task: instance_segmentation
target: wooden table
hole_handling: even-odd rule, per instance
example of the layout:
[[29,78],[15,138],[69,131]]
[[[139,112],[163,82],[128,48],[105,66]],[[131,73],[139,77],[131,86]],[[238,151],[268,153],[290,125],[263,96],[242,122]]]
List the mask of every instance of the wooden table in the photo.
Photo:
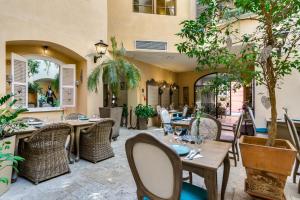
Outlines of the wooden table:
[[[96,122],[91,122],[87,120],[86,121],[80,120],[68,120],[64,121],[60,121],[56,122],[66,123],[74,127],[74,131],[75,132],[71,133],[70,144],[74,144],[73,143],[75,137],[75,147],[76,153],[75,160],[76,162],[79,161],[80,157],[80,147],[79,143],[80,141],[80,134],[81,130],[89,127]],[[16,137],[15,154],[16,156],[18,153],[18,145],[20,140],[26,138],[30,137],[35,130],[37,130],[38,129],[31,126],[30,126],[26,128],[15,132]],[[71,157],[72,146],[69,150],[69,155],[70,163],[73,163],[74,161]]]
[[[230,148],[232,144],[215,141],[207,141],[204,143],[199,145],[195,144],[186,144],[190,147],[196,149],[201,149],[201,155],[205,157],[197,159],[191,160],[185,160],[182,156],[183,169],[187,171],[192,172],[204,178],[204,180],[208,193],[208,200],[217,200],[218,198],[217,172],[220,166],[224,163],[224,168],[222,185],[221,192],[221,200],[224,200],[227,185],[230,171],[230,162],[228,153]],[[163,141],[168,144],[172,144],[177,143],[171,135],[163,137]]]

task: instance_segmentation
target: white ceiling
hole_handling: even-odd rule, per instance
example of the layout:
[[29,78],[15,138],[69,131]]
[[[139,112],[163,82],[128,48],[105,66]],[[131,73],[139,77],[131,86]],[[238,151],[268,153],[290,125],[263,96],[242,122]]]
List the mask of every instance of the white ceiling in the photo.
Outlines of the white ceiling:
[[127,51],[127,57],[157,66],[161,68],[169,70],[175,72],[180,72],[193,71],[196,67],[196,60],[194,59],[188,58],[186,55],[177,53],[157,52],[134,51]]

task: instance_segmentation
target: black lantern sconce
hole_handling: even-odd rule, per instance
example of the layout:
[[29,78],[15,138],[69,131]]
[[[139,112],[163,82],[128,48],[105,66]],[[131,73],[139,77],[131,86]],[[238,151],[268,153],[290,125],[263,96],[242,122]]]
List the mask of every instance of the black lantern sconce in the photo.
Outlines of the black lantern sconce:
[[44,46],[42,47],[43,49],[43,54],[46,55],[48,54],[48,51],[49,47],[48,46]]
[[97,63],[97,61],[100,57],[101,59],[104,54],[105,56],[108,47],[109,46],[102,41],[104,40],[99,40],[101,41],[95,44],[96,52],[97,53],[94,57],[94,63]]

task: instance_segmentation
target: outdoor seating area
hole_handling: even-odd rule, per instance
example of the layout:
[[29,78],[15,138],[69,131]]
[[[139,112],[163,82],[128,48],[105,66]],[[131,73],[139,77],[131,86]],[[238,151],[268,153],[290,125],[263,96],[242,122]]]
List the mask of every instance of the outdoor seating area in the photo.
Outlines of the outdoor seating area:
[[0,200],[259,200],[300,200],[300,96],[298,92],[300,88],[300,0],[221,0],[217,1],[203,0],[91,0],[87,1],[65,0],[42,1],[38,0],[0,0]]
[[[177,199],[179,194],[181,198],[194,199],[252,199],[243,192],[243,188],[237,183],[246,175],[240,163],[239,141],[241,128],[245,118],[250,117],[247,123],[252,125],[249,107],[240,115],[232,126],[231,132],[228,128],[231,118],[226,124],[226,129],[222,128],[223,119],[219,119],[207,114],[203,114],[197,119],[197,113],[193,113],[189,116],[179,118],[185,111],[186,105],[182,111],[168,110],[162,107],[160,111],[161,127],[153,127],[146,131],[132,130],[125,128],[121,128],[118,133],[119,137],[113,142],[112,137],[115,120],[110,118],[101,118],[97,117],[91,118],[79,113],[72,113],[68,115],[61,121],[54,121],[48,122],[35,118],[24,117],[17,120],[27,123],[27,127],[14,133],[16,140],[15,154],[19,155],[25,159],[20,165],[19,171],[14,178],[16,182],[12,184],[12,188],[20,192],[16,197],[14,192],[4,194],[3,199],[20,199],[24,198],[39,199],[46,194],[37,189],[47,187],[53,188],[53,193],[61,190],[62,194],[55,194],[53,198],[66,198],[64,187],[71,191],[71,199],[105,198],[118,199],[122,198],[129,199],[136,199],[134,180],[135,181],[138,195],[143,199],[155,199],[167,194],[173,194],[172,198]],[[292,199],[298,196],[296,189],[297,164],[292,176],[289,177],[285,193],[287,198]],[[100,190],[90,195],[85,189],[77,189],[77,177],[87,179],[87,185],[92,184]],[[297,145],[299,138],[295,134],[295,124],[286,116],[288,125]],[[121,184],[121,188],[108,189],[100,182],[107,182],[107,184]],[[166,188],[157,185],[156,181],[163,182]],[[94,169],[100,169],[98,175]],[[103,176],[104,180],[96,179]],[[152,177],[157,177],[154,183]],[[127,186],[132,188],[127,190]],[[176,171],[167,171],[171,169]]]

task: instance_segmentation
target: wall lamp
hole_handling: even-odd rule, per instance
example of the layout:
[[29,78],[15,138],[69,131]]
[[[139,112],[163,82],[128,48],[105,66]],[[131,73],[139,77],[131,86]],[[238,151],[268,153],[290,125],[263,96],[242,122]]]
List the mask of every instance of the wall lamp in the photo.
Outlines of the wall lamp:
[[100,57],[101,59],[104,54],[105,56],[108,46],[108,44],[106,44],[102,41],[104,40],[99,40],[101,41],[95,44],[96,52],[97,53],[94,57],[94,63],[97,63],[97,61]]
[[48,52],[48,48],[50,47],[46,46],[43,46],[44,55],[46,55]]

